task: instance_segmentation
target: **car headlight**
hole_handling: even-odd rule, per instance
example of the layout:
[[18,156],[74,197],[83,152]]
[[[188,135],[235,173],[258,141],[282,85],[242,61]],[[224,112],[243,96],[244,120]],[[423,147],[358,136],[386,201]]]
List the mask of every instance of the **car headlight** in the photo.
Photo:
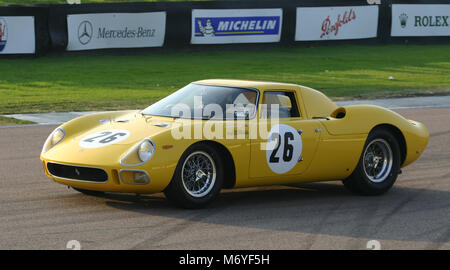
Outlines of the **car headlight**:
[[139,146],[138,150],[138,154],[141,161],[143,162],[147,162],[152,156],[155,150],[155,148],[153,144],[150,140],[144,140]]
[[51,133],[45,142],[43,147],[41,153],[42,154],[48,151],[48,150],[56,145],[64,139],[65,135],[65,130],[62,128],[57,128]]
[[150,160],[151,158],[154,154],[155,150],[155,146],[154,142],[149,139],[144,139],[133,147],[125,154],[121,157],[120,163],[125,166],[138,166]]

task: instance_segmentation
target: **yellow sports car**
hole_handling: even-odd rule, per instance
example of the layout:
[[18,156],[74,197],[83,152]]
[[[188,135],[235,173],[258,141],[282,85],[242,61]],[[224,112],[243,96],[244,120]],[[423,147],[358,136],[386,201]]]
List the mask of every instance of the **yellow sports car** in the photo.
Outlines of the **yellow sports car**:
[[143,194],[163,191],[168,199],[181,207],[194,208],[205,206],[217,196],[222,188],[230,188],[318,181],[341,180],[348,189],[357,194],[376,195],[386,192],[394,183],[402,167],[409,165],[421,155],[427,145],[429,136],[427,128],[421,123],[406,119],[397,113],[381,107],[365,105],[339,107],[323,94],[310,88],[292,84],[237,80],[202,80],[188,85],[141,111],[120,111],[91,114],[74,119],[55,129],[47,139],[42,149],[41,158],[47,176],[59,183],[70,186],[83,193],[118,192]]

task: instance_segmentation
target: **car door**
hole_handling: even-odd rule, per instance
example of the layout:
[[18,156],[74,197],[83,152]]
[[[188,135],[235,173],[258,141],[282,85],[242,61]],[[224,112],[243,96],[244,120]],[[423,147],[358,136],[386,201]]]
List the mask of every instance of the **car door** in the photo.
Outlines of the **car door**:
[[[250,161],[249,178],[273,178],[276,182],[277,176],[284,175],[289,176],[302,174],[310,165],[314,157],[318,144],[320,136],[320,124],[317,119],[308,120],[304,111],[300,106],[297,92],[292,90],[275,90],[273,91],[265,91],[260,101],[257,121],[253,121],[251,125],[258,125],[259,132],[257,138],[251,138],[251,154]],[[263,134],[265,129],[267,134]]]

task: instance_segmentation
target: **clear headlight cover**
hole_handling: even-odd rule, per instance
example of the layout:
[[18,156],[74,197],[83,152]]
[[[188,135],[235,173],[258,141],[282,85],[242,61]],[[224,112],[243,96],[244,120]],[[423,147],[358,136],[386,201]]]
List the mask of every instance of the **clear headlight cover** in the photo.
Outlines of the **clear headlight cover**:
[[56,128],[49,136],[45,142],[43,147],[41,153],[42,154],[46,152],[53,147],[63,140],[65,136],[65,131],[64,129],[59,127],[60,128]]
[[147,162],[152,156],[154,154],[155,148],[153,144],[150,140],[144,140],[139,146],[138,153],[139,157],[142,162]]
[[140,142],[134,146],[126,153],[122,156],[120,162],[122,165],[130,167],[131,166],[138,166],[150,160],[153,155],[154,155],[155,149],[155,145],[153,141],[149,139],[145,139]]

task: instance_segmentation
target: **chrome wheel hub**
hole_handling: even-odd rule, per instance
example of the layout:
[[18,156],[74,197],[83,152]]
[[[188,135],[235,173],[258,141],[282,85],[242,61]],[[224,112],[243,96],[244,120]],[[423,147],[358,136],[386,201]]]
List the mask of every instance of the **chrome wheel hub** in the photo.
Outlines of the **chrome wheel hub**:
[[197,181],[201,179],[206,176],[207,178],[207,174],[206,174],[201,170],[197,170],[196,174],[196,178],[195,181]]
[[364,171],[369,180],[376,183],[379,183],[383,181],[388,177],[390,173],[392,168],[393,158],[393,154],[390,146],[388,142],[383,139],[375,139],[368,144],[364,152],[363,157],[363,165]]
[[216,169],[214,161],[211,156],[207,153],[203,151],[197,151],[190,154],[186,159],[183,164],[182,169],[182,182],[185,189],[191,196],[196,197],[202,197],[206,195],[210,192],[214,185],[216,178]]

